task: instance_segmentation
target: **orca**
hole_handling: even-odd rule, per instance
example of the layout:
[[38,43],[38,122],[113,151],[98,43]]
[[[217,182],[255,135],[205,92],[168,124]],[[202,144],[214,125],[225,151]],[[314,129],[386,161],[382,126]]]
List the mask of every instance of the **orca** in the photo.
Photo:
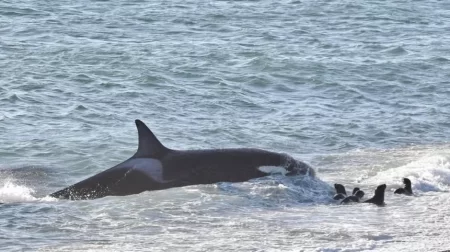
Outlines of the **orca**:
[[136,153],[126,161],[75,184],[51,194],[52,197],[66,199],[93,199],[108,196],[122,196],[136,194],[146,191],[161,190],[175,187],[222,182],[242,182],[270,175],[263,169],[273,167],[282,168],[286,176],[301,175],[315,176],[315,172],[309,165],[286,154],[251,148],[190,150],[176,150],[165,147],[142,121],[135,120],[138,133],[138,148]]
[[411,184],[411,181],[407,178],[403,178],[404,188],[399,188],[394,191],[394,194],[403,194],[409,196],[413,195]]
[[386,186],[386,184],[382,184],[377,187],[375,191],[375,195],[372,198],[365,201],[362,203],[372,203],[377,205],[378,206],[385,206],[384,197]]

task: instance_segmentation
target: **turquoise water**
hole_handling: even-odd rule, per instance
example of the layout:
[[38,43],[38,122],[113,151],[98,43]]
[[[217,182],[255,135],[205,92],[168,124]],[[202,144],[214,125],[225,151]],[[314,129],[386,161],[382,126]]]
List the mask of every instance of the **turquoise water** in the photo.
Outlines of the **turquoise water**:
[[[446,214],[450,200],[450,122],[450,4],[445,1],[268,1],[112,1],[1,1],[0,7],[0,201],[8,203],[0,206],[0,247],[4,251],[40,250],[45,251],[207,251],[356,251],[431,250],[444,249],[450,221]],[[137,149],[137,134],[133,122],[136,118],[143,120],[167,147],[179,149],[254,147],[287,153],[312,165],[318,172],[318,179],[274,177],[244,183],[195,186],[123,197],[112,197],[91,201],[54,201],[44,196],[128,159]],[[328,192],[334,182],[361,186],[369,197],[377,184],[388,183],[385,209],[366,206],[336,206]],[[417,197],[398,197],[391,194],[405,175],[412,180]]]

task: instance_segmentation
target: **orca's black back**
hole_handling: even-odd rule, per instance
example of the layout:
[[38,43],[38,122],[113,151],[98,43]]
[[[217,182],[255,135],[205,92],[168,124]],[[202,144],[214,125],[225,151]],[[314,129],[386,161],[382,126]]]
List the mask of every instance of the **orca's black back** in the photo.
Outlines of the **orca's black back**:
[[139,171],[135,170],[131,170],[127,171],[119,169],[109,169],[77,183],[54,193],[50,194],[52,197],[68,199],[90,199],[99,198],[107,196],[121,196],[140,193],[151,188],[154,190],[163,189],[156,183],[152,183],[146,175]]
[[282,154],[255,149],[218,149],[216,150],[172,151],[161,159],[164,169],[164,179],[170,180],[175,179],[179,179],[181,184],[206,184],[218,182],[240,182],[259,177],[267,176],[267,174],[257,169],[262,166],[288,166],[288,157]]

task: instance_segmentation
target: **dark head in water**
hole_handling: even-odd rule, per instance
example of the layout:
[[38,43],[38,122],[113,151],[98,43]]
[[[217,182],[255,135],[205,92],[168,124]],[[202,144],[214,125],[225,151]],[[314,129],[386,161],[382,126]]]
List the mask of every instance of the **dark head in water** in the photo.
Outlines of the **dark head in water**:
[[399,188],[394,191],[395,194],[402,194],[410,196],[413,195],[411,184],[411,181],[407,178],[403,178],[404,188]]
[[384,195],[386,187],[386,184],[382,184],[377,187],[375,191],[375,195],[372,198],[365,201],[363,202],[366,203],[372,203],[377,205],[378,206],[383,206],[385,205],[384,200]]
[[333,198],[335,200],[337,200],[344,199],[347,195],[345,187],[341,184],[336,184],[338,183],[334,184],[334,187],[336,191],[336,193]]
[[354,190],[354,194],[343,199],[340,204],[345,204],[353,202],[360,202],[360,201],[364,196],[364,192],[358,189],[357,187],[358,191],[355,192],[355,190]]
[[308,165],[285,154],[258,149],[243,148],[231,149],[185,150],[175,150],[165,147],[142,121],[136,120],[139,142],[137,152],[129,159],[111,168],[52,194],[50,196],[58,198],[73,199],[90,199],[108,196],[120,196],[136,194],[146,191],[159,190],[183,186],[221,182],[241,182],[269,175],[264,169],[268,167],[278,167],[283,169],[287,175],[314,175],[314,170]]

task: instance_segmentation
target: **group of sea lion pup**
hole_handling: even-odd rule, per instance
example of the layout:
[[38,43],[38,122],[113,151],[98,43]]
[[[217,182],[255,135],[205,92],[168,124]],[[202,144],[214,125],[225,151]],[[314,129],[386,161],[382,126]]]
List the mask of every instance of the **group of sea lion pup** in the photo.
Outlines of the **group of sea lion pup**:
[[[358,202],[367,203],[371,203],[375,204],[379,206],[385,206],[384,199],[384,195],[386,187],[386,184],[379,185],[375,191],[375,195],[371,198],[362,202],[361,200],[365,193],[359,189],[361,188],[355,187],[353,190],[352,195],[348,196],[345,187],[341,184],[334,184],[335,189],[336,193],[333,198],[335,200],[342,200],[339,204],[345,204],[353,202],[360,203]],[[403,178],[404,188],[399,188],[394,191],[395,194],[413,195],[411,185],[411,181],[407,178]]]

